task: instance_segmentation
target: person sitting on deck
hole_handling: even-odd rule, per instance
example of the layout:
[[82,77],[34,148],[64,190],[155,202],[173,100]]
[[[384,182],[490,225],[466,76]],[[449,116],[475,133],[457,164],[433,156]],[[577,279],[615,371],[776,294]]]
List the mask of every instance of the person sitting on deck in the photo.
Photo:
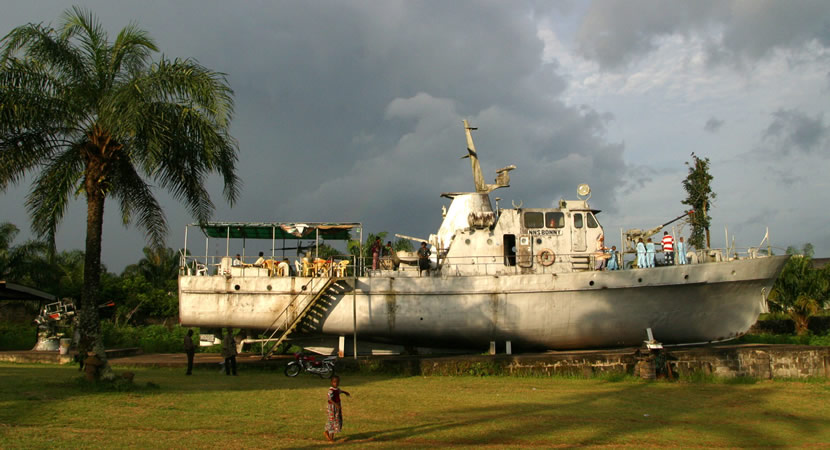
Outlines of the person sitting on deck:
[[237,253],[233,261],[232,262],[232,266],[234,267],[238,267],[243,265],[241,258],[242,257],[238,254]]
[[285,258],[281,261],[286,264],[288,268],[288,273],[284,276],[288,276],[293,277],[297,276],[297,273],[294,266],[291,265],[288,258]]
[[259,252],[258,259],[254,262],[253,266],[256,267],[263,267],[263,266],[265,263],[264,254],[263,252]]

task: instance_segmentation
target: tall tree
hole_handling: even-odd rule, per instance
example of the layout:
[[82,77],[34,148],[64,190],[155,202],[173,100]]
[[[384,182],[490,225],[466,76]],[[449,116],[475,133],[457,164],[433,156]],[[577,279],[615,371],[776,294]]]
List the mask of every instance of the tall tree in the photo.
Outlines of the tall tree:
[[797,334],[802,335],[807,333],[810,317],[815,314],[825,306],[830,299],[830,265],[821,269],[813,268],[812,259],[813,248],[812,244],[806,244],[800,252],[791,246],[786,252],[792,256],[788,261],[774,285],[769,297],[770,301],[789,314],[795,325]]
[[101,267],[101,242],[105,199],[113,199],[119,206],[124,224],[134,221],[147,232],[149,244],[161,248],[166,231],[165,216],[153,193],[151,182],[171,192],[175,198],[185,203],[193,216],[200,222],[207,221],[215,208],[204,185],[211,172],[223,176],[225,198],[232,204],[237,197],[240,183],[235,173],[237,143],[228,132],[233,109],[232,91],[224,74],[211,71],[191,59],[150,59],[159,50],[149,35],[134,24],[127,25],[112,42],[98,19],[88,11],[76,7],[66,11],[58,28],[33,23],[15,28],[0,41],[0,191],[22,180],[25,175],[39,170],[26,201],[32,217],[34,230],[54,242],[55,232],[73,195],[85,195],[87,210],[84,280],[80,309],[80,329],[83,345],[94,345],[99,355],[103,356],[98,310]]
[[688,175],[683,181],[683,187],[687,194],[687,198],[681,202],[691,207],[693,212],[689,217],[689,221],[692,227],[692,232],[688,242],[697,249],[710,248],[709,228],[711,223],[709,213],[712,203],[716,196],[711,187],[712,176],[709,172],[709,158],[700,158],[692,152],[692,162],[686,162],[688,169]]

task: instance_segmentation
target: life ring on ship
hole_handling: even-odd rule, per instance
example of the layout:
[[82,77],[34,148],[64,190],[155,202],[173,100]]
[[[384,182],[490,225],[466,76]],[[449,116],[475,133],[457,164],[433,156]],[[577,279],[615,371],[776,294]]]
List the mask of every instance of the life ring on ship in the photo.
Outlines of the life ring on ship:
[[556,257],[553,251],[547,248],[540,250],[537,254],[537,259],[540,264],[544,266],[548,266],[552,265],[555,261]]

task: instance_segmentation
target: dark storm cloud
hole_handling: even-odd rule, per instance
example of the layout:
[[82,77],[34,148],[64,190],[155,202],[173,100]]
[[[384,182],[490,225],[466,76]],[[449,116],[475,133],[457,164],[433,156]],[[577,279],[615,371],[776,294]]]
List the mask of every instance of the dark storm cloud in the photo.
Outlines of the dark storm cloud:
[[[551,14],[537,5],[508,2],[337,2],[235,3],[223,2],[127,3],[86,3],[113,33],[134,19],[152,34],[168,57],[194,57],[209,68],[226,72],[236,95],[236,116],[231,130],[240,143],[239,174],[244,182],[243,194],[235,208],[217,204],[217,220],[336,220],[365,222],[369,231],[386,230],[421,236],[434,232],[440,220],[440,192],[472,189],[469,162],[457,159],[466,153],[461,118],[467,118],[482,129],[476,135],[487,177],[494,178],[496,168],[515,163],[519,168],[513,174],[513,188],[497,193],[505,199],[523,200],[526,205],[547,206],[562,196],[572,197],[578,183],[591,182],[600,207],[613,206],[614,190],[625,170],[622,145],[606,143],[604,135],[609,116],[585,107],[567,107],[558,98],[567,85],[551,65],[542,62],[543,44],[537,36],[536,14]],[[35,2],[14,9],[14,14],[0,20],[0,34],[24,22],[57,21],[64,4]],[[116,269],[137,258],[141,238],[105,240],[103,259]],[[174,235],[170,245],[179,245],[178,228],[190,220],[177,204],[161,194]],[[83,227],[62,227],[59,246],[73,248],[83,239]],[[107,217],[107,237],[124,235],[115,221]],[[220,187],[214,182],[210,191],[216,195]],[[14,217],[15,222],[26,223],[26,217]]]
[[830,46],[830,2],[822,0],[781,1],[777,0],[699,0],[695,1],[673,0],[609,0],[593,2],[585,15],[576,39],[577,50],[585,57],[596,60],[604,70],[618,68],[654,49],[656,39],[674,34],[687,35],[707,36],[709,56],[712,61],[738,64],[758,60],[776,49],[798,49],[813,41],[824,48]]
[[823,113],[812,117],[796,109],[780,109],[772,114],[772,120],[762,135],[764,140],[773,143],[781,153],[786,154],[792,151],[797,151],[805,153],[827,153],[827,147],[830,140],[830,127],[824,124]]
[[718,119],[714,117],[710,117],[706,122],[703,127],[704,131],[711,133],[717,133],[725,123],[723,120]]

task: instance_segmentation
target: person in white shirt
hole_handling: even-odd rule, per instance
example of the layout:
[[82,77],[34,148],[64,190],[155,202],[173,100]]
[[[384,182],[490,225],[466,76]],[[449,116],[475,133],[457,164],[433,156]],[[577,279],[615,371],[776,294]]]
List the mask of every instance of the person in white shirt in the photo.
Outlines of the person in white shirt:
[[253,266],[258,267],[262,267],[265,263],[264,254],[263,252],[259,252],[259,256],[257,260],[254,262]]
[[232,262],[232,266],[236,267],[244,265],[243,264],[241,258],[239,254],[236,254],[236,255],[233,261]]

